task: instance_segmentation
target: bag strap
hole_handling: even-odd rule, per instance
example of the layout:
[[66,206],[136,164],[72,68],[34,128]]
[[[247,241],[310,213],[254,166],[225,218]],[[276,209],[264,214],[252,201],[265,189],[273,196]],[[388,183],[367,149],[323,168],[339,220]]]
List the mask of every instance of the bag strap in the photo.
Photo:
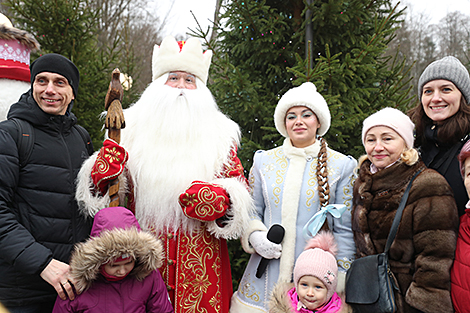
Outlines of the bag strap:
[[[15,118],[7,120],[3,122],[6,123],[11,121],[15,125],[16,131],[13,130],[11,126],[10,127],[5,124],[4,128],[8,131],[15,141],[17,146],[19,157],[19,161],[20,167],[24,167],[27,163],[32,153],[35,140],[35,134],[34,129],[31,124],[27,121],[21,119]],[[89,155],[92,155],[94,151],[90,135],[88,133],[82,126],[78,125],[74,125],[74,127],[79,133],[88,151]]]
[[20,167],[24,167],[24,166],[28,161],[30,157],[32,152],[35,139],[35,136],[33,128],[30,123],[26,121],[21,119],[14,118],[10,120],[13,121],[16,126],[18,130],[17,145],[19,156],[19,161]]
[[385,248],[384,253],[388,253],[389,250],[395,238],[402,215],[404,209],[408,198],[410,189],[412,184],[414,180],[419,174],[422,170],[421,169],[415,173],[411,179],[403,195],[398,208],[391,227],[386,244]]
[[93,147],[91,138],[89,134],[85,129],[85,128],[77,124],[75,124],[74,127],[78,131],[82,138],[87,148],[89,155],[91,155],[94,153],[94,149]]

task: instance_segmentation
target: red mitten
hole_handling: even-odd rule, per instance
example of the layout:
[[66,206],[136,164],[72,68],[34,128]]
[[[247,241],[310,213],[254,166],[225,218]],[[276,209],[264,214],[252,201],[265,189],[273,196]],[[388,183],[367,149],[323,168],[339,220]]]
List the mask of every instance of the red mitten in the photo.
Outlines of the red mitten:
[[200,181],[193,181],[187,190],[179,196],[179,202],[186,217],[204,221],[213,221],[224,216],[230,202],[228,194],[225,189],[220,186]]
[[92,169],[91,176],[94,184],[99,189],[100,193],[104,195],[106,193],[109,182],[113,179],[118,177],[123,171],[129,155],[125,149],[112,139],[106,139],[103,144],[103,146],[100,150]]

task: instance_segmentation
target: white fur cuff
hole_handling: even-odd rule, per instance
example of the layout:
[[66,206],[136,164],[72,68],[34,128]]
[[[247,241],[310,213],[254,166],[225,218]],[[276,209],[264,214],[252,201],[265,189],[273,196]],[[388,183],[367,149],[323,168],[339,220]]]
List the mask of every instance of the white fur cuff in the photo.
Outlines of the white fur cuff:
[[231,204],[229,210],[229,218],[226,225],[223,227],[219,227],[215,221],[209,222],[208,225],[208,231],[216,237],[218,238],[233,239],[239,238],[248,225],[253,207],[252,199],[244,183],[237,178],[224,178],[220,179],[217,179],[210,182],[211,183],[219,185],[225,189],[229,195]]

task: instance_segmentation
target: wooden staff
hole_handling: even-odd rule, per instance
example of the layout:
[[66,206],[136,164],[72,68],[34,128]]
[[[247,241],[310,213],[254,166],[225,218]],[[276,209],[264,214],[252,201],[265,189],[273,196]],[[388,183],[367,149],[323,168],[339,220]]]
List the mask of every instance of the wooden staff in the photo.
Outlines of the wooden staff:
[[[105,128],[108,129],[108,137],[120,144],[120,132],[122,128],[125,128],[125,122],[121,103],[124,91],[120,81],[120,72],[118,68],[113,70],[111,77],[111,81],[105,99],[105,109],[107,113],[105,121]],[[119,189],[119,182],[118,177],[110,181],[109,185],[110,207],[121,206],[118,193]]]

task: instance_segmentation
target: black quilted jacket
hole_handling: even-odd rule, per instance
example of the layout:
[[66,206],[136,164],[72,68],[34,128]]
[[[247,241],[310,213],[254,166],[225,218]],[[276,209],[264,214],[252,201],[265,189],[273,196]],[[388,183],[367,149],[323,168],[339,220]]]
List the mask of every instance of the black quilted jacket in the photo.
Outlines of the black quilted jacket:
[[[10,132],[0,125],[0,301],[7,306],[28,305],[56,299],[57,292],[39,276],[42,271],[53,258],[68,263],[74,244],[87,238],[93,222],[80,215],[74,198],[75,190],[75,180],[82,163],[89,155],[85,142],[74,125],[78,119],[70,112],[71,104],[66,115],[56,116],[45,113],[37,105],[30,92],[23,94],[18,103],[12,105],[8,117],[26,120],[34,126],[35,141],[31,155],[25,167],[19,166],[17,145]],[[6,121],[2,123],[12,123],[12,121]]]

